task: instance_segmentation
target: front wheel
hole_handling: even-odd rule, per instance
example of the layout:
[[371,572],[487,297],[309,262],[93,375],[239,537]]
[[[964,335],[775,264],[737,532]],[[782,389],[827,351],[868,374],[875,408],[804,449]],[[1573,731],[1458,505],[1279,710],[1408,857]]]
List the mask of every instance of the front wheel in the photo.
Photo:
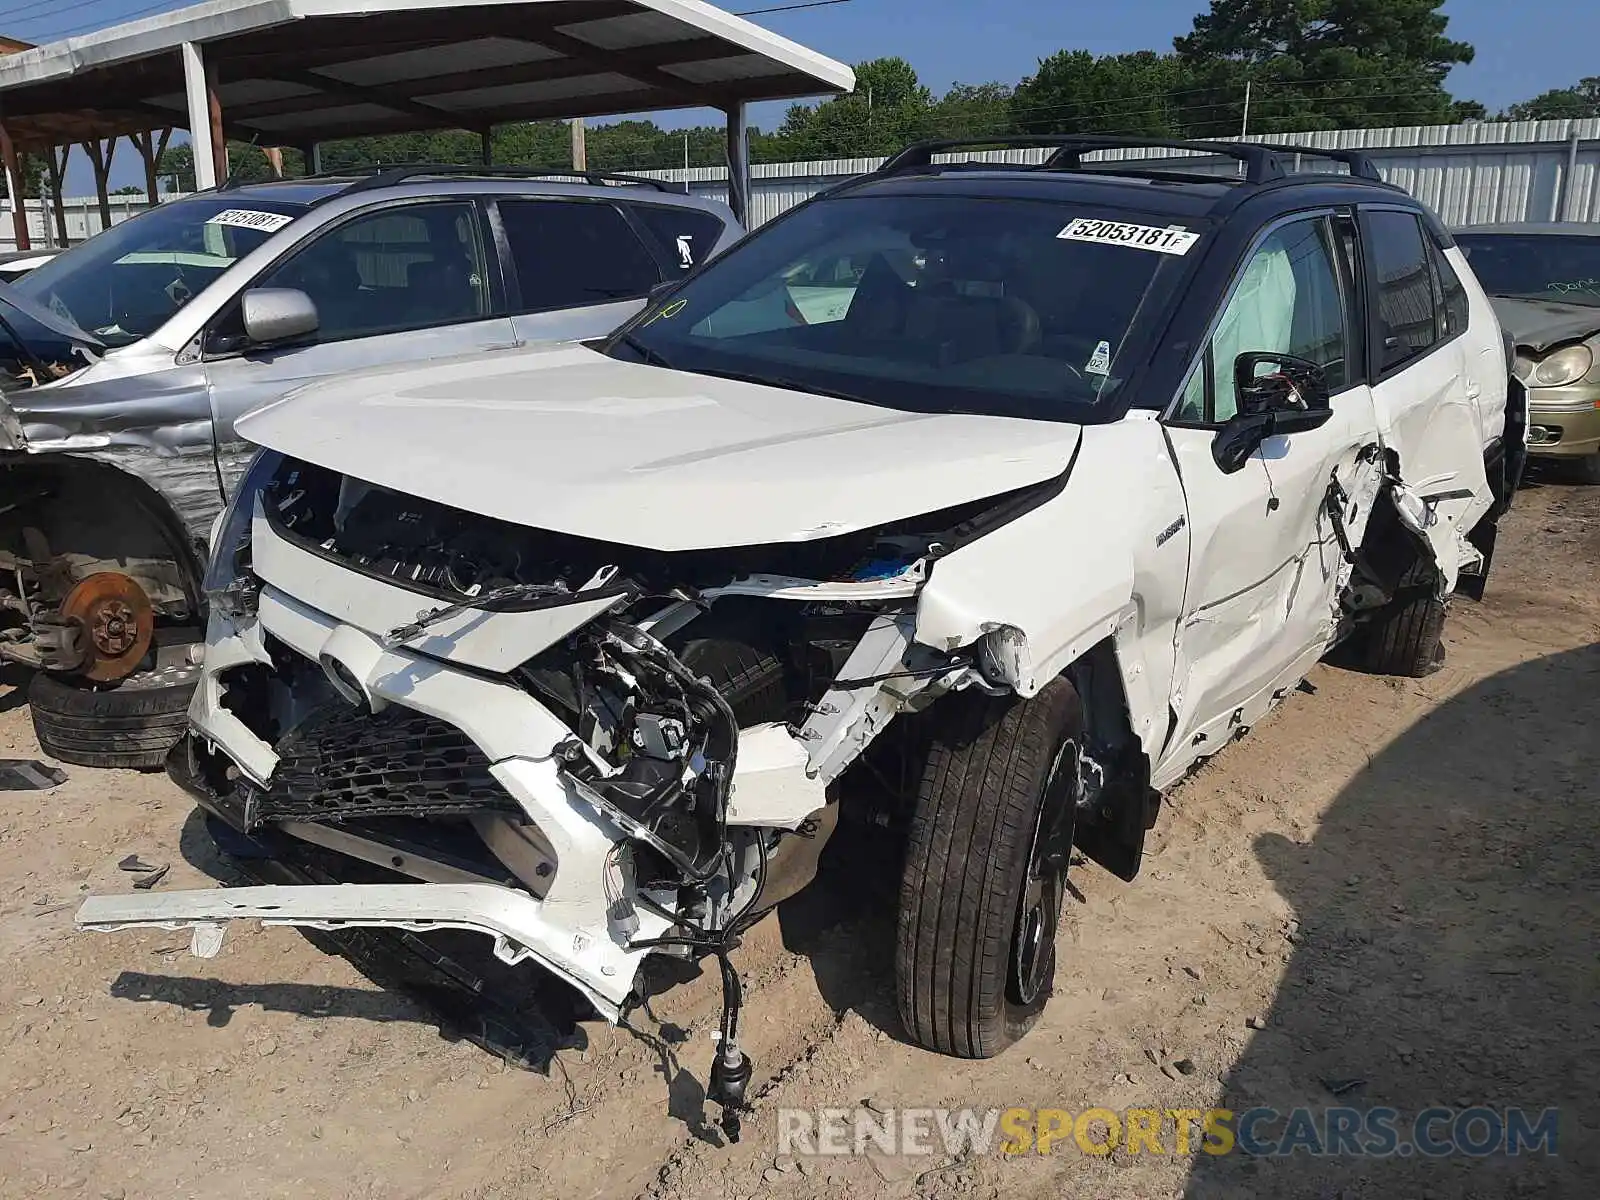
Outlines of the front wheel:
[[187,712],[199,674],[199,667],[184,665],[137,673],[113,686],[97,686],[80,679],[41,671],[34,675],[27,693],[38,743],[46,754],[64,763],[102,768],[122,768],[151,771],[161,769],[168,753],[187,729]]
[[896,965],[899,1010],[910,1038],[931,1050],[964,1058],[990,1058],[1025,1035],[1051,995],[1056,965],[1055,945],[1078,798],[1083,721],[1080,699],[1068,681],[1057,679],[1030,700],[965,693],[946,698],[931,746],[910,830],[899,907]]

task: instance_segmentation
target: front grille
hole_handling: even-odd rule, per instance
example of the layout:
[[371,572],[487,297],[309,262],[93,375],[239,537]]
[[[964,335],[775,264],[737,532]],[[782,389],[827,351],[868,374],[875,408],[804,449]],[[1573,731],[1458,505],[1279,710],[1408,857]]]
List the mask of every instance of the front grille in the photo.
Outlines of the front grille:
[[489,760],[465,734],[444,721],[394,705],[376,715],[341,704],[319,708],[282,739],[277,748],[280,758],[267,790],[254,795],[248,811],[248,825],[287,820],[331,821],[388,816],[448,816],[494,811],[518,811],[516,803],[491,774]]

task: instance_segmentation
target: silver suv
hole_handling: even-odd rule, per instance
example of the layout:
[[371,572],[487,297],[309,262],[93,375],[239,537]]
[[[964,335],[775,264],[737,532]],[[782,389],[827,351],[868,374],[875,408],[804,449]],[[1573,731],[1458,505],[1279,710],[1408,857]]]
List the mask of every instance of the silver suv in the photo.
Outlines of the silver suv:
[[729,208],[646,178],[589,172],[570,181],[476,168],[426,166],[222,188],[162,205],[50,260],[0,293],[0,602],[0,657],[38,668],[29,696],[42,746],[62,760],[101,766],[157,766],[182,729],[194,671],[189,657],[203,623],[200,581],[206,535],[252,449],[235,433],[235,419],[313,379],[349,370],[604,335],[637,311],[653,288],[682,277],[742,234]]

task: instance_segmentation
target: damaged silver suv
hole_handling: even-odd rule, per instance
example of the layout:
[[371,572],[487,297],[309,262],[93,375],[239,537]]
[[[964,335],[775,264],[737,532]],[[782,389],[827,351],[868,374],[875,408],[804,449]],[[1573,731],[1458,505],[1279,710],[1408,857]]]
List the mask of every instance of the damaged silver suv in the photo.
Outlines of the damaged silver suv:
[[795,210],[692,276],[602,344],[496,354],[369,373],[311,387],[242,421],[240,432],[263,447],[216,541],[204,674],[172,773],[204,806],[220,843],[280,886],[87,899],[79,927],[194,926],[196,952],[214,952],[227,920],[415,935],[475,931],[500,961],[554,973],[611,1020],[627,1011],[652,954],[720,959],[727,1001],[709,1094],[735,1122],[751,1067],[736,1041],[739,987],[727,954],[749,922],[811,881],[827,839],[866,824],[903,837],[897,959],[900,1011],[912,1040],[953,1056],[992,1056],[1026,1033],[1052,993],[1056,931],[1072,847],[1132,881],[1164,787],[1256,724],[1336,644],[1373,670],[1421,675],[1436,664],[1447,598],[1482,591],[1496,526],[1521,470],[1525,413],[1507,411],[1508,353],[1488,300],[1438,221],[1355,154],[1335,154],[1351,174],[1292,175],[1276,147],[1181,143],[1244,164],[1231,176],[1086,158],[1108,142],[1061,138],[1038,168],[934,161],[952,143],[924,144]]
[[158,767],[183,730],[206,612],[201,586],[206,534],[254,449],[234,430],[237,417],[311,380],[384,363],[413,362],[540,341],[602,336],[642,308],[650,289],[674,280],[741,234],[728,208],[648,178],[590,173],[566,180],[531,177],[529,169],[417,165],[221,188],[169,201],[56,256],[0,291],[0,658],[36,669],[29,696],[39,741],[57,759],[93,766]]

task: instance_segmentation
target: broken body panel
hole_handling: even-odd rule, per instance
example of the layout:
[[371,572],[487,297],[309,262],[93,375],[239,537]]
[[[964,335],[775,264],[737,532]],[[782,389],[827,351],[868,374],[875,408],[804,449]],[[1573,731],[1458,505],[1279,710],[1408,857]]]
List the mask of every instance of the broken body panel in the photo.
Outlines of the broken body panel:
[[[473,799],[424,816],[500,829],[478,871],[503,882],[290,887],[89,900],[78,916],[82,928],[200,925],[247,918],[322,928],[350,922],[413,930],[434,924],[486,932],[505,961],[529,957],[576,985],[607,1018],[617,1018],[652,936],[723,930],[780,899],[768,884],[808,880],[838,808],[832,786],[895,721],[965,687],[1030,695],[1100,647],[1111,653],[1127,743],[1095,749],[1134,757],[1161,787],[1261,717],[1338,637],[1352,565],[1339,537],[1360,540],[1364,517],[1385,486],[1385,436],[1353,406],[1317,458],[1278,477],[1296,490],[1263,557],[1282,564],[1222,604],[1207,598],[1205,540],[1228,534],[1217,496],[1187,470],[1182,435],[1143,411],[1102,426],[909,414],[611,361],[587,349],[567,348],[343,382],[263,410],[241,425],[248,437],[305,461],[277,468],[272,487],[250,490],[250,566],[259,591],[233,612],[212,606],[205,671],[190,712],[198,752],[237,769],[233,796],[197,790],[204,804],[248,831],[269,823],[295,734],[330,704],[379,723],[388,714],[420,714],[459,734],[499,792],[492,816]],[[752,700],[733,715],[694,693],[694,645],[747,637],[738,606],[755,603],[761,623],[828,655],[826,666],[770,711]],[[474,545],[478,525],[502,547],[514,528],[545,540],[510,567],[475,559],[453,586],[465,605],[427,601],[439,547]],[[1488,508],[1480,445],[1453,466],[1460,521]],[[538,400],[497,399],[496,388],[531,367]],[[365,838],[357,804],[320,826]],[[454,443],[463,427],[483,438],[467,473]],[[1284,447],[1264,446],[1253,469],[1284,471]],[[1265,669],[1242,672],[1231,648],[1243,638]],[[450,878],[423,856],[405,870],[418,879]],[[304,838],[303,814],[279,810],[279,829]],[[523,449],[542,442],[571,448],[548,463]],[[359,524],[390,556],[374,558],[352,532]],[[253,670],[277,700],[249,699]],[[393,541],[397,529],[416,530],[413,554]],[[1441,504],[1427,503],[1419,527],[1424,537]],[[732,861],[720,890],[708,874]]]

